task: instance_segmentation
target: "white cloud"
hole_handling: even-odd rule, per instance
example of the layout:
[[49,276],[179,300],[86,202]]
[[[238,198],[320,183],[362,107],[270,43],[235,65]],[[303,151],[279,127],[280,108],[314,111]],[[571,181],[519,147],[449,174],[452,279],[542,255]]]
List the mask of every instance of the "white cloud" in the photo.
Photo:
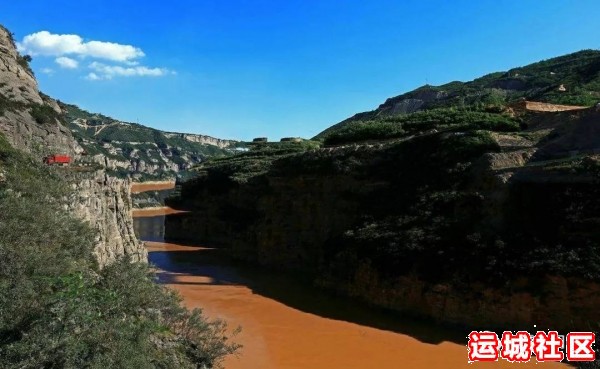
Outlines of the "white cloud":
[[93,73],[89,73],[85,78],[89,80],[96,81],[94,80],[99,80],[101,79],[97,74],[92,72]]
[[109,60],[119,62],[130,62],[135,59],[145,56],[144,52],[139,48],[129,45],[125,45],[111,42],[95,41],[90,41],[84,42],[83,38],[78,35],[72,34],[53,34],[47,31],[42,31],[25,36],[18,46],[20,52],[35,55],[63,56],[64,55],[75,55],[83,57],[90,57]]
[[78,61],[67,57],[59,57],[55,59],[55,61],[61,68],[70,69],[76,69],[79,65]]
[[[80,61],[87,58],[94,59],[99,59],[112,62],[107,64],[94,61],[88,65],[91,70],[84,78],[92,81],[112,79],[116,77],[127,77],[138,76],[157,77],[176,73],[165,68],[154,68],[141,65],[138,59],[145,56],[144,52],[139,48],[129,45],[93,40],[85,41],[81,36],[74,34],[54,34],[47,31],[41,31],[25,36],[17,46],[19,51],[23,54],[53,56],[56,64],[65,69],[78,69]],[[52,74],[53,71],[46,67],[47,71],[42,73]]]
[[45,68],[41,69],[41,71],[43,74],[51,75],[54,74],[54,70],[50,68]]
[[170,74],[174,74],[176,73],[165,68],[151,68],[144,66],[138,66],[140,65],[126,67],[115,65],[108,65],[97,62],[93,62],[89,66],[89,68],[95,71],[87,75],[87,79],[92,80],[107,79],[111,79],[115,77],[122,77],[143,76],[158,77]]

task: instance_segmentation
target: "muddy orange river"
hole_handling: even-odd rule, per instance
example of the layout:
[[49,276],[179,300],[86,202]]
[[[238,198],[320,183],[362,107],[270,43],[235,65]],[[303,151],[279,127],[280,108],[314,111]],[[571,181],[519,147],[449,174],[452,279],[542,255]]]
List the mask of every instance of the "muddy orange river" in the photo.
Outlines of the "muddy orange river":
[[169,215],[174,214],[185,213],[185,211],[176,210],[169,207],[160,207],[158,208],[136,209],[132,210],[132,216],[140,218],[143,217],[152,217]]
[[132,183],[131,188],[131,193],[138,193],[148,191],[155,191],[172,189],[175,187],[175,183],[172,181],[166,181],[162,182],[136,182]]
[[[511,364],[505,361],[467,364],[466,332],[451,331],[432,323],[416,322],[360,305],[352,301],[326,294],[288,276],[243,265],[229,259],[223,250],[179,245],[162,242],[146,242],[150,260],[159,270],[159,281],[180,292],[188,308],[201,308],[208,317],[225,319],[232,329],[241,325],[242,331],[234,340],[244,346],[238,355],[229,357],[224,362],[225,369],[389,369],[407,368],[418,369],[445,368],[555,368],[568,366],[554,363],[537,364],[535,360],[526,364]],[[136,230],[142,239],[160,241],[164,231],[160,229],[165,217],[135,218]]]

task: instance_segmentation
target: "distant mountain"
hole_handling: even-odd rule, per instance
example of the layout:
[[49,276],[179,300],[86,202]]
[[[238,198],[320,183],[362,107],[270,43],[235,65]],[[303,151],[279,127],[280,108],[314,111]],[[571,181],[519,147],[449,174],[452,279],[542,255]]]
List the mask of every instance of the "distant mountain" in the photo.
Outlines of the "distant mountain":
[[172,177],[209,157],[225,156],[234,153],[236,148],[245,145],[241,142],[230,140],[224,140],[203,135],[169,132],[162,131],[134,123],[123,122],[106,116],[85,111],[74,105],[59,103],[65,119],[73,135],[84,150],[84,154],[118,174],[131,174],[135,177],[144,177],[149,179],[153,177]]
[[492,73],[468,82],[452,82],[439,86],[426,85],[401,95],[388,99],[375,110],[357,114],[321,132],[316,138],[321,139],[350,122],[383,119],[387,117],[413,113],[418,111],[449,107],[464,107],[480,105],[503,105],[522,98],[529,100],[557,104],[590,106],[600,101],[600,50],[584,50],[578,52],[515,68],[505,72]]

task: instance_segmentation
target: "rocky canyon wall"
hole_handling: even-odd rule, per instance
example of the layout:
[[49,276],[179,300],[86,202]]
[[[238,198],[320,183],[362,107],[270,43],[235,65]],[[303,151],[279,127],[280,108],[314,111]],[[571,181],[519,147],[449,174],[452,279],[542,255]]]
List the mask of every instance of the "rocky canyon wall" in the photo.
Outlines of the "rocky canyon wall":
[[122,256],[129,256],[133,262],[147,262],[147,252],[134,233],[131,213],[132,209],[132,203],[130,195],[130,181],[126,179],[120,179],[109,176],[99,171],[85,176],[73,182],[72,186],[74,193],[68,208],[75,216],[86,221],[97,231],[96,244],[94,251],[96,258],[101,266],[109,263]]
[[[378,147],[326,149],[276,160],[267,171],[243,181],[236,181],[227,175],[229,168],[211,168],[193,181],[184,184],[179,198],[170,200],[169,205],[192,212],[186,214],[167,217],[165,237],[210,247],[227,247],[236,257],[273,268],[297,271],[311,276],[315,283],[376,306],[450,323],[491,328],[530,328],[534,325],[556,329],[586,329],[600,321],[596,307],[600,301],[600,286],[587,250],[600,244],[594,224],[600,205],[593,174],[588,173],[576,179],[567,174],[544,172],[540,169],[493,169],[486,155],[477,152],[442,163],[449,154],[437,154],[449,148],[442,134],[405,143]],[[520,156],[512,165],[518,167],[524,164]]]

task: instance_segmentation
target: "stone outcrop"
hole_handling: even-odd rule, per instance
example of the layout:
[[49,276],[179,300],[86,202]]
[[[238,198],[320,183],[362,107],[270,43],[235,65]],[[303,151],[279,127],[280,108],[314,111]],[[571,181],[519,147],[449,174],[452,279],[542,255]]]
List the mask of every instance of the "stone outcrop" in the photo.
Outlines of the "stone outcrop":
[[0,132],[4,134],[12,145],[17,148],[31,153],[40,159],[44,156],[53,153],[61,153],[68,154],[75,156],[82,151],[82,150],[75,140],[73,140],[68,129],[60,124],[47,124],[41,125],[36,123],[31,116],[28,111],[24,110],[18,111],[7,111],[0,118]]
[[377,115],[381,115],[386,116],[390,115],[407,114],[415,112],[421,109],[424,105],[433,103],[445,98],[449,95],[443,91],[436,91],[429,86],[425,86],[417,90],[409,97],[402,96],[388,99],[377,108]]

